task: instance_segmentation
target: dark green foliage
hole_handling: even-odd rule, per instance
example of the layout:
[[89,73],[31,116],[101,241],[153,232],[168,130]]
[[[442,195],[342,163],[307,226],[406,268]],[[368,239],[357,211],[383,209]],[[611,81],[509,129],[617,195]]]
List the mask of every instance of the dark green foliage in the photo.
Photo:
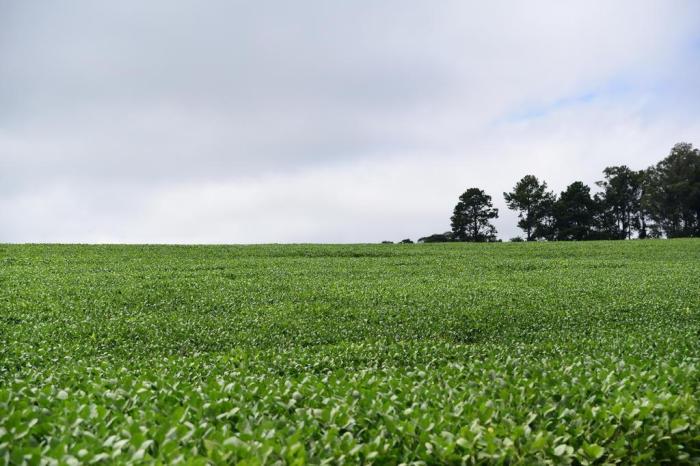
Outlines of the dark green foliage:
[[405,239],[401,240],[399,244],[413,244],[413,241],[410,239]]
[[482,190],[477,188],[470,188],[459,197],[459,201],[455,208],[451,219],[452,233],[452,237],[457,241],[480,242],[495,241],[497,232],[494,226],[489,221],[498,217],[498,209],[492,207],[492,198]]
[[687,143],[679,143],[674,146],[669,155],[655,166],[647,170],[643,205],[652,221],[657,234],[662,233],[669,237],[700,236],[700,150]]
[[576,181],[568,186],[566,190],[562,192],[553,207],[555,220],[556,234],[558,240],[583,240],[592,239],[593,233],[595,215],[597,208],[596,203],[590,194],[590,188],[580,181]]
[[519,211],[519,217],[518,227],[525,231],[527,241],[540,238],[546,238],[548,235],[549,224],[548,220],[551,216],[551,212],[552,206],[555,200],[555,196],[553,192],[547,191],[547,184],[543,180],[542,184],[534,175],[527,175],[518,182],[510,193],[504,193],[504,198],[509,209]]
[[604,168],[603,172],[605,179],[596,183],[604,190],[599,198],[599,231],[606,237],[610,239],[630,239],[636,230],[642,238],[647,237],[645,219],[641,203],[645,176],[643,171],[635,171],[623,165]]
[[420,243],[437,243],[450,242],[455,241],[452,235],[452,232],[447,232],[441,233],[434,234],[424,237],[419,238],[418,241]]
[[0,246],[0,462],[20,464],[364,464],[697,464],[700,459],[700,286],[700,239],[659,241],[560,243],[306,246]]
[[557,239],[556,221],[554,208],[556,203],[556,195],[546,197],[542,202],[539,220],[536,225],[534,230],[533,237],[537,239],[542,239],[551,241]]

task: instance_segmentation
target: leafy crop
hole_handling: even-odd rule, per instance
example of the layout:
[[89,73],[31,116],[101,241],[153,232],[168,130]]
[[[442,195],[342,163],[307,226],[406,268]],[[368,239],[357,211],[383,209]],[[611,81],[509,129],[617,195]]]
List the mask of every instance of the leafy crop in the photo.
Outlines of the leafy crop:
[[487,244],[223,246],[112,246],[0,245],[0,464],[103,464],[107,463],[268,464],[523,464],[700,463],[700,240],[620,242]]

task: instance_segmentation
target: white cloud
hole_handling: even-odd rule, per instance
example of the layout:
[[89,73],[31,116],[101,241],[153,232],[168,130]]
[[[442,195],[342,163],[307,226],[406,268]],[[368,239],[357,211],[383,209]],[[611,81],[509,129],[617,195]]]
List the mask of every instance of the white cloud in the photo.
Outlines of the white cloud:
[[0,136],[0,241],[179,242],[358,242],[419,236],[447,229],[452,205],[465,187],[480,186],[492,194],[503,215],[497,226],[504,239],[517,234],[514,215],[503,208],[501,194],[526,173],[535,173],[559,191],[576,178],[592,184],[606,165],[625,163],[640,169],[661,158],[675,142],[700,136],[698,73],[700,6],[694,2],[488,2],[355,2],[344,4],[318,1],[306,3],[216,3],[164,2],[5,7],[0,16]]

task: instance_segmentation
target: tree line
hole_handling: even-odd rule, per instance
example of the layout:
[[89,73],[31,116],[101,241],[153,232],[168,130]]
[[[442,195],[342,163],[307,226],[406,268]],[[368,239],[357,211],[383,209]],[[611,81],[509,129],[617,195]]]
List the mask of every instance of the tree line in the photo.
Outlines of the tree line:
[[[598,240],[609,239],[700,237],[700,150],[689,143],[677,143],[663,160],[645,170],[633,170],[625,165],[607,167],[603,171],[603,179],[595,183],[601,190],[593,194],[589,186],[576,180],[558,195],[548,189],[547,183],[533,175],[526,175],[516,183],[511,192],[503,193],[507,208],[518,212],[518,227],[523,230],[526,241],[543,240]],[[459,198],[451,218],[451,231],[419,238],[418,242],[447,242],[452,241],[485,242],[496,241],[496,229],[491,221],[498,217],[498,209],[493,207],[492,198],[481,189],[474,187],[466,190]],[[520,236],[511,241],[523,241]]]

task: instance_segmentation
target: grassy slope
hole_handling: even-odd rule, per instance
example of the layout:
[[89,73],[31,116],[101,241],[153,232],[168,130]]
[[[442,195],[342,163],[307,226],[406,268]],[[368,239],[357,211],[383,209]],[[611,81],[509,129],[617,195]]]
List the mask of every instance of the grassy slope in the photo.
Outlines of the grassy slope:
[[45,456],[65,461],[184,461],[318,463],[322,460],[385,463],[421,461],[429,463],[495,461],[577,463],[623,460],[644,462],[700,460],[700,241],[696,240],[530,244],[474,244],[323,246],[90,246],[0,245],[0,456],[13,462]]

